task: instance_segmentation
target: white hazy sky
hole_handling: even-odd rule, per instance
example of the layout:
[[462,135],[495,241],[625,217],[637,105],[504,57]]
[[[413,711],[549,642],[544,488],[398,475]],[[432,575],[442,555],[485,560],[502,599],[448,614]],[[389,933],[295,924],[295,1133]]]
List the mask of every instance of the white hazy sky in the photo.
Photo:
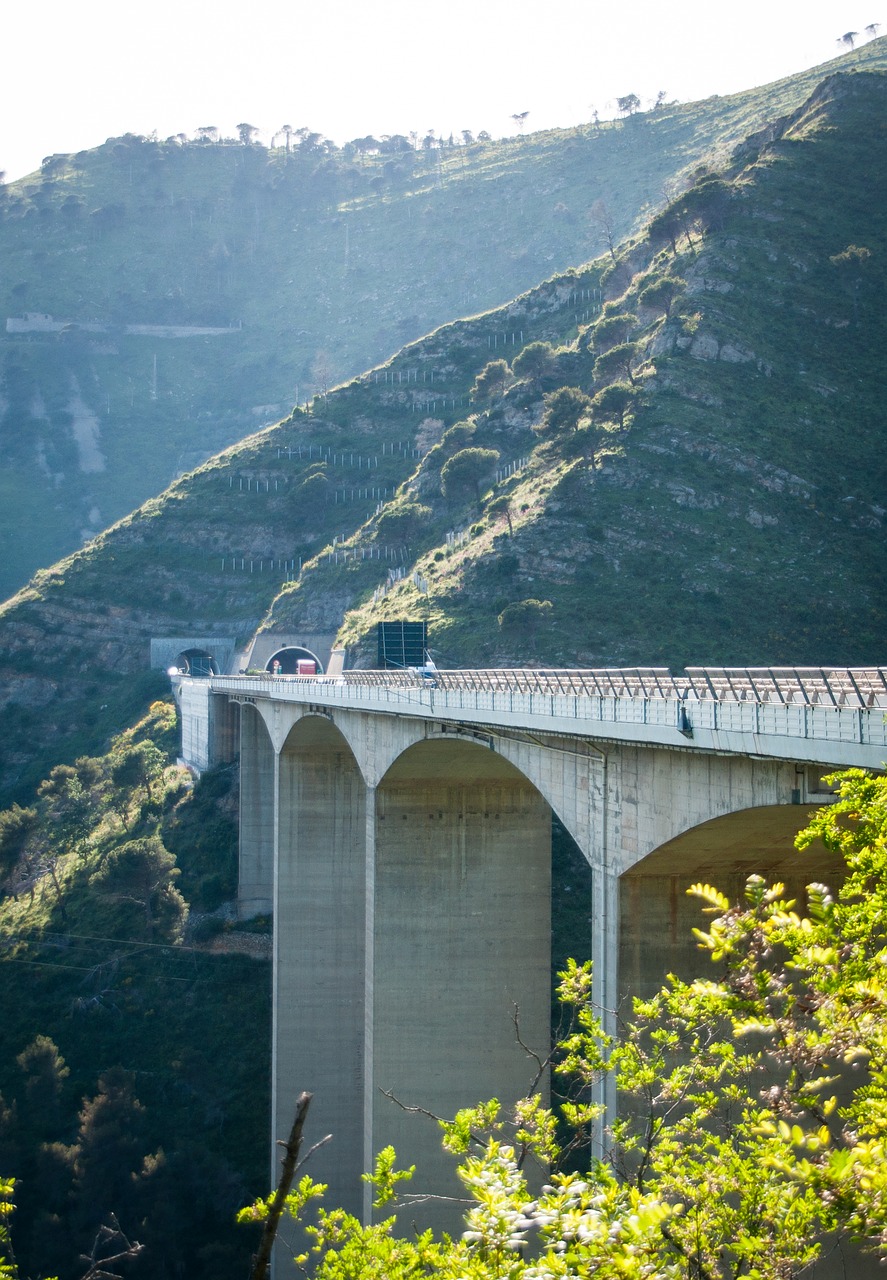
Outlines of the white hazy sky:
[[93,0],[27,0],[6,6],[2,23],[4,57],[0,78],[0,166],[11,180],[36,170],[45,155],[86,149],[125,132],[166,136],[213,124],[229,135],[242,120],[259,127],[264,142],[282,125],[307,126],[341,143],[364,134],[487,131],[494,135],[514,132],[511,114],[529,111],[527,130],[587,121],[593,108],[611,115],[613,98],[633,92],[646,101],[664,89],[669,97],[689,101],[760,85],[837,56],[840,35],[886,19],[887,0],[744,0],[736,5],[703,0],[360,0]]

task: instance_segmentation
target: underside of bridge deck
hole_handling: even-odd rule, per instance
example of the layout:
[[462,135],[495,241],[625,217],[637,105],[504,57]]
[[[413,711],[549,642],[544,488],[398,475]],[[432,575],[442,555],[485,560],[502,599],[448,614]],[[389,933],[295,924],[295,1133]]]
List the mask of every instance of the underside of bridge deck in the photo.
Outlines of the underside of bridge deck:
[[787,895],[805,904],[805,887],[814,881],[837,885],[842,869],[839,860],[818,843],[801,854],[794,848],[794,837],[813,812],[812,806],[770,805],[746,809],[707,821],[668,841],[620,878],[619,994],[624,1002],[634,996],[647,997],[660,988],[668,972],[685,979],[714,970],[694,939],[693,928],[705,928],[706,919],[698,899],[687,894],[692,883],[711,883],[733,901],[741,900],[749,875],[761,875],[770,883],[784,883]]

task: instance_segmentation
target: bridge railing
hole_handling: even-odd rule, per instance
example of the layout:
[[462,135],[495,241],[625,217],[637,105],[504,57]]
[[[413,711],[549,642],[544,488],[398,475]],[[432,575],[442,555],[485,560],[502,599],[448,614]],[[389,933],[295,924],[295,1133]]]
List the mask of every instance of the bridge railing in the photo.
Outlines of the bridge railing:
[[423,674],[412,669],[344,672],[345,683],[391,687],[414,688],[433,678],[437,688],[582,695],[621,698],[676,698],[723,702],[755,702],[764,704],[841,707],[887,707],[887,668],[701,668],[687,668],[685,676],[673,676],[667,668],[442,670]]
[[720,669],[689,668],[687,679],[676,679],[663,669],[650,668],[614,671],[544,670],[437,671],[424,676],[416,672],[352,671],[341,677],[215,677],[214,689],[287,701],[371,705],[386,711],[474,717],[485,713],[519,723],[523,718],[575,723],[628,724],[751,735],[812,739],[887,747],[887,685],[884,668],[838,671],[819,669]]

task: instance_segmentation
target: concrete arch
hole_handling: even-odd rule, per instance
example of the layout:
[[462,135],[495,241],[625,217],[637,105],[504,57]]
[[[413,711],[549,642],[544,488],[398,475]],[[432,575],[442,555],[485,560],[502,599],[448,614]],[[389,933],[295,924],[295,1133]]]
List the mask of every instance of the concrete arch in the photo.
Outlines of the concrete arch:
[[[405,1164],[415,1163],[438,1195],[460,1195],[451,1160],[441,1151],[438,1127],[394,1106],[382,1091],[443,1116],[483,1098],[497,1096],[506,1104],[527,1092],[535,1067],[516,1041],[513,1014],[518,1005],[522,1039],[544,1053],[550,1041],[550,899],[551,809],[542,795],[514,765],[484,745],[452,735],[433,735],[411,744],[390,765],[376,788],[373,959],[373,1055],[372,1125],[375,1150],[391,1142]],[[423,1209],[422,1222],[453,1228],[453,1207],[433,1202]]]
[[623,874],[665,845],[688,836],[690,832],[716,819],[746,811],[791,807],[796,802],[799,773],[794,762],[707,753],[662,751],[645,747],[620,748],[611,759],[611,790],[608,818],[617,871]]
[[660,987],[664,975],[671,972],[686,979],[706,973],[710,963],[698,947],[691,931],[706,924],[698,900],[687,895],[691,883],[711,883],[733,900],[741,900],[748,877],[754,873],[785,884],[788,895],[804,901],[805,886],[813,880],[835,884],[841,879],[841,861],[819,844],[800,854],[794,847],[794,838],[814,810],[813,806],[767,805],[743,809],[702,822],[666,842],[630,868],[620,879],[619,996],[647,996]]

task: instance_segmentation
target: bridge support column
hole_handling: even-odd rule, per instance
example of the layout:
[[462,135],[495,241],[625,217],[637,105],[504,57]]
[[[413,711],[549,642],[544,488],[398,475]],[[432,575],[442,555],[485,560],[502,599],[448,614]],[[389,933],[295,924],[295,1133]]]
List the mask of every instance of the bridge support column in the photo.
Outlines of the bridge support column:
[[[375,788],[368,787],[365,795],[364,896],[364,968],[363,1047],[363,1155],[362,1172],[373,1170],[378,1145],[375,1141],[373,1122],[375,1100],[374,1049],[375,945],[376,823],[377,819],[377,794]],[[374,1189],[370,1183],[363,1183],[362,1220],[366,1223],[372,1222]]]
[[239,865],[237,911],[240,919],[250,919],[259,915],[270,915],[273,908],[275,784],[276,762],[275,753],[263,721],[255,708],[246,703],[241,709],[240,756],[240,794]]
[[[619,912],[620,894],[619,879],[606,864],[594,863],[592,867],[592,999],[605,1031],[613,1037],[617,1032],[617,1020],[616,1013],[620,1003],[619,946]],[[603,1156],[607,1145],[604,1129],[616,1114],[616,1090],[612,1077],[607,1073],[594,1086],[595,1093],[594,1102],[606,1108],[600,1121],[595,1127],[594,1140],[597,1149],[595,1155]]]
[[[424,754],[441,760],[440,780],[431,780],[421,767],[422,750],[417,748],[414,777],[407,763],[379,789],[377,806],[373,1002],[373,1150],[393,1144],[400,1166],[418,1166],[413,1192],[431,1191],[436,1196],[465,1195],[454,1173],[454,1159],[441,1150],[441,1131],[433,1121],[405,1111],[384,1094],[387,1090],[402,1104],[451,1118],[457,1110],[495,1096],[506,1106],[531,1088],[537,1065],[518,1044],[513,1014],[518,1011],[521,1040],[544,1057],[550,1040],[550,809],[538,792],[497,756],[480,748],[466,748],[458,779],[443,767],[445,754],[428,747]],[[458,1231],[460,1213],[454,1205],[431,1200],[415,1211],[420,1223]],[[485,764],[500,775],[484,779]]]
[[[362,1204],[361,1173],[364,1167],[364,1066],[366,811],[364,782],[346,742],[327,719],[310,717],[296,723],[279,755],[276,844],[273,1091],[272,1104],[275,1139],[287,1139],[297,1097],[303,1089],[313,1093],[310,1118],[313,1135],[333,1134],[333,1140],[312,1156],[311,1176],[330,1185],[329,1202],[360,1216]],[[279,1151],[274,1157],[275,1181],[279,1170]]]

